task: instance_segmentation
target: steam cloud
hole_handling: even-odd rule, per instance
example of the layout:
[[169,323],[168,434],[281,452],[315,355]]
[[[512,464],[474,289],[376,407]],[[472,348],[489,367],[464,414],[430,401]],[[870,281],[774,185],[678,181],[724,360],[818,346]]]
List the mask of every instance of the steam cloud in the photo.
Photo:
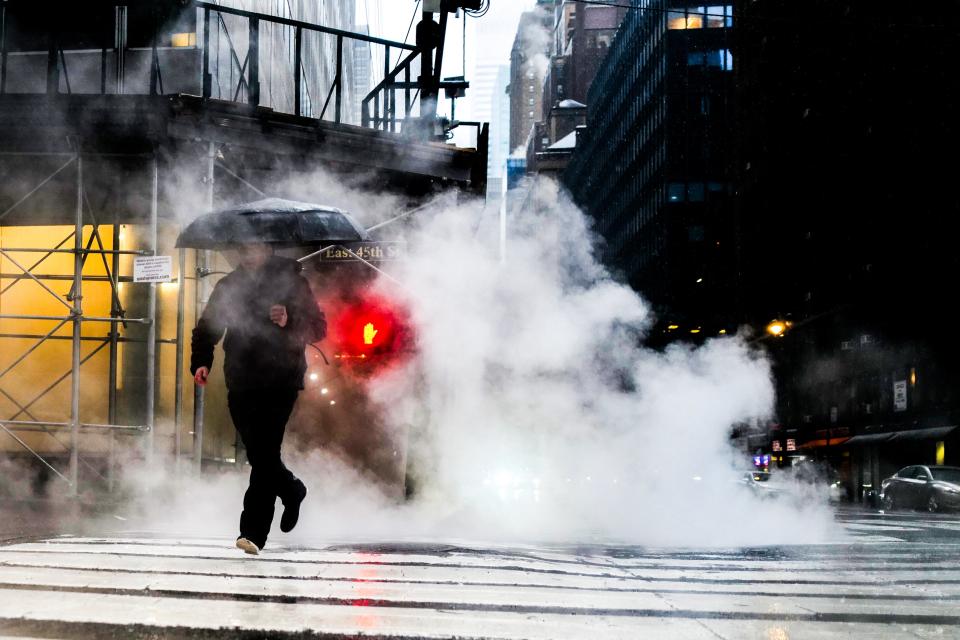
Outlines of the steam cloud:
[[[718,337],[699,347],[677,344],[660,353],[641,346],[652,317],[641,296],[614,280],[597,259],[588,220],[552,182],[545,180],[536,184],[528,207],[511,221],[507,259],[501,264],[494,218],[483,219],[480,205],[441,206],[417,215],[400,231],[408,243],[408,259],[389,268],[401,285],[381,277],[373,287],[410,308],[418,342],[418,356],[368,383],[369,404],[416,486],[412,500],[399,500],[397,487],[387,487],[329,447],[311,447],[295,436],[285,443],[284,459],[311,487],[299,527],[289,536],[274,535],[273,543],[344,539],[453,538],[510,541],[611,541],[658,546],[723,546],[819,542],[838,535],[824,497],[812,494],[804,501],[760,501],[738,482],[750,461],[729,444],[731,425],[770,414],[774,397],[769,362],[741,336]],[[170,493],[161,513],[149,514],[147,526],[168,531],[189,528],[208,534],[234,535],[246,477],[194,478]],[[325,176],[278,185],[278,193],[347,206],[369,225],[397,214],[396,201],[344,189]],[[316,409],[305,392],[296,411],[302,419]],[[168,482],[160,471],[152,486]]]
[[527,67],[535,72],[537,81],[542,83],[546,77],[550,60],[548,56],[553,36],[552,32],[545,25],[551,22],[547,18],[552,11],[545,7],[538,6],[531,11],[537,15],[536,19],[528,21],[524,24],[521,35],[521,41],[524,47],[523,51]]

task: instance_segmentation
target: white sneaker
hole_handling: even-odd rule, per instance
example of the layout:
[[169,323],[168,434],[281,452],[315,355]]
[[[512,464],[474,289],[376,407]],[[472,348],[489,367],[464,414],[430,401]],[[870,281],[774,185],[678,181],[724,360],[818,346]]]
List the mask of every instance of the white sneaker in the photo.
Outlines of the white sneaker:
[[258,555],[260,551],[259,547],[254,543],[243,537],[239,537],[236,542],[236,547],[242,550],[246,553],[252,555]]

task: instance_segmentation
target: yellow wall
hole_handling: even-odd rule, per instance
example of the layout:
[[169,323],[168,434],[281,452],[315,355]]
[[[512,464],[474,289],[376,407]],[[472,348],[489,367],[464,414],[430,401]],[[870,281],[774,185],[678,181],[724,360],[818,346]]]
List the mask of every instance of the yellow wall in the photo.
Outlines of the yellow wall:
[[[154,447],[161,454],[173,454],[175,441],[174,418],[176,383],[176,333],[178,298],[178,251],[172,247],[179,229],[176,225],[160,224],[158,254],[173,256],[173,283],[157,285],[157,354]],[[0,388],[21,404],[26,404],[71,368],[71,340],[48,340],[0,379]],[[146,350],[143,342],[126,342],[118,347],[117,424],[140,424],[145,423],[146,371]],[[10,287],[0,297],[0,314],[65,316],[70,312],[39,284],[28,278],[13,282],[20,269],[8,258],[0,257],[0,290]],[[222,459],[235,457],[235,433],[226,408],[226,396],[221,369],[222,353],[218,347],[213,375],[206,392],[204,456]],[[109,344],[81,367],[81,421],[85,423],[109,423]],[[190,333],[195,323],[195,253],[188,250],[186,267],[184,372],[181,447],[183,455],[192,454],[193,404],[194,385],[189,373]],[[18,413],[15,403],[0,392],[0,420],[33,420],[69,422],[71,381],[69,375],[30,407],[31,416]],[[0,373],[39,339],[3,337],[7,334],[46,334],[56,323],[45,320],[0,319]],[[0,247],[6,250],[21,248],[52,248],[72,234],[73,226],[0,227]],[[109,282],[83,282],[83,311],[86,316],[108,317],[112,306]],[[121,282],[119,296],[129,318],[146,315],[149,284]],[[58,433],[57,438],[41,433],[18,432],[25,442],[42,454],[66,454],[69,432]],[[49,256],[33,270],[35,274],[73,276],[73,256],[67,252]],[[144,225],[121,225],[120,249],[127,250],[144,247]],[[108,438],[95,432],[83,432],[80,450],[100,454],[109,446]],[[100,255],[90,254],[82,271],[85,278],[107,275]],[[108,323],[84,322],[83,337],[107,338],[111,327]],[[120,336],[135,340],[146,339],[147,326],[132,323],[120,328]],[[10,251],[10,257],[27,268],[42,258],[44,254]],[[70,280],[44,281],[63,301],[72,284]],[[0,451],[23,452],[23,448],[8,435],[0,431]],[[113,226],[98,226],[105,250],[112,249]],[[132,277],[133,256],[120,257],[120,276]],[[213,254],[212,270],[231,270],[221,256]],[[83,341],[82,356],[92,352],[101,342]],[[67,322],[53,336],[72,336],[72,323]],[[135,444],[141,437],[117,436],[120,444]],[[93,230],[88,225],[83,232],[84,247]],[[208,277],[208,292],[221,276]],[[72,238],[61,248],[73,248]]]
[[[23,272],[14,262],[28,268],[42,260],[32,271],[37,275],[72,276],[74,256],[68,253],[57,253],[45,258],[43,253],[9,251],[9,256],[0,257],[0,314],[67,316],[70,310],[33,279],[14,279]],[[0,388],[22,405],[26,405],[71,368],[71,340],[47,340],[0,379]],[[106,386],[95,382],[106,381],[109,363],[109,348],[105,347],[84,365],[81,374],[81,415],[84,422],[107,422]],[[0,419],[35,420],[58,422],[69,422],[71,380],[68,376],[28,408],[31,415],[19,414],[15,402],[0,392]],[[61,248],[73,249],[72,226],[45,226],[41,227],[0,227],[0,247],[6,250],[21,248],[53,248],[63,240],[70,238]],[[83,310],[86,315],[110,316],[110,283],[84,281],[82,289]],[[57,321],[43,320],[0,319],[0,335],[21,334],[44,335],[56,326]],[[4,370],[36,342],[39,338],[0,337],[0,371]],[[54,452],[65,448],[49,436],[41,433],[24,433],[20,436],[33,447]],[[72,280],[41,280],[65,303],[72,306],[65,298],[72,286]],[[83,269],[84,276],[105,276],[106,272],[99,256],[90,255]],[[84,323],[82,333],[84,337],[105,336],[109,330],[108,324]],[[99,229],[105,249],[111,249],[112,229],[102,225]],[[19,447],[4,433],[0,438],[0,451]],[[52,335],[66,337],[72,336],[72,323],[68,322]],[[83,341],[80,352],[85,356],[98,346],[99,342]],[[86,226],[83,231],[84,244],[90,238],[92,227]],[[60,434],[59,439],[68,443],[67,434]]]

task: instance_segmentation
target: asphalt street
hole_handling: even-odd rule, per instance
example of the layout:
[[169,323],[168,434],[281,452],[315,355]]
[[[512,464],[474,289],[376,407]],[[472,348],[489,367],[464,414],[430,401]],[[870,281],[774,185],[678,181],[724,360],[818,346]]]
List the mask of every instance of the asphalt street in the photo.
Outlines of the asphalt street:
[[106,536],[59,535],[31,538],[9,536],[0,549],[0,638],[322,638],[695,639],[960,638],[960,518],[913,513],[883,514],[849,510],[837,514],[852,540],[834,544],[736,549],[656,549],[617,545],[494,545],[463,542],[341,543],[299,547],[276,545],[259,557],[244,556],[228,539],[187,539],[133,531],[115,531]]

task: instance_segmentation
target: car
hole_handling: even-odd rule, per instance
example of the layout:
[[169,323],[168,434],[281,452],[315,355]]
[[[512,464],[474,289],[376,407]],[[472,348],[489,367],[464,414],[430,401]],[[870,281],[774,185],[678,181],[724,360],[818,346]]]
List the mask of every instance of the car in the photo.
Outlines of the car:
[[949,511],[960,511],[960,467],[915,465],[904,467],[893,476],[882,481],[880,497],[881,508],[885,511],[897,509],[924,509],[930,512]]
[[769,471],[753,470],[743,471],[738,478],[739,483],[745,486],[757,497],[764,499],[781,499],[785,494],[783,488],[774,483],[770,482],[771,475]]
[[794,491],[804,495],[808,499],[815,497],[821,497],[826,499],[831,503],[838,503],[848,500],[848,494],[842,478],[838,471],[825,461],[801,457],[794,460],[791,466],[783,469],[779,474],[782,482],[791,485]]

